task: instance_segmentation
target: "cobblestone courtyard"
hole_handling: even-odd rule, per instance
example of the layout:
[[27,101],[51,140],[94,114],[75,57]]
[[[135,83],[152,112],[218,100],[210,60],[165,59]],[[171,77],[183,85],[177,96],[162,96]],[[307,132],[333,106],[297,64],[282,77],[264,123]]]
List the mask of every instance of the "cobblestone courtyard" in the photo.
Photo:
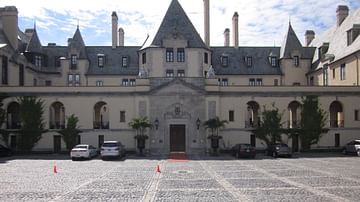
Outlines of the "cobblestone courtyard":
[[[209,157],[192,157],[186,162],[175,162],[160,158],[139,159],[131,156],[124,160],[110,161],[103,161],[99,159],[72,162],[67,156],[49,156],[27,157],[0,158],[0,201],[205,201],[296,201],[360,201],[360,158],[355,156],[323,156],[317,157],[311,156],[287,159],[283,158],[275,159],[268,157],[258,156],[256,160],[236,159],[229,156]],[[54,164],[56,164],[57,174],[53,173]],[[156,172],[157,165],[159,165],[160,173]]]

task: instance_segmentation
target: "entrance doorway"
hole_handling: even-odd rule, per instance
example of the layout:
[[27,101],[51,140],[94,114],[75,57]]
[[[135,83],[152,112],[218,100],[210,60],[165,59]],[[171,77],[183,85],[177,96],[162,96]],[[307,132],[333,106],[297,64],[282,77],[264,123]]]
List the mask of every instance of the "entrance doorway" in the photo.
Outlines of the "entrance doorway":
[[61,151],[61,136],[57,135],[54,135],[53,137],[54,153],[60,153]]
[[185,142],[186,144],[185,137],[185,125],[170,125],[170,152],[185,152],[186,148]]
[[292,151],[294,152],[298,152],[299,150],[299,134],[294,134],[292,138]]

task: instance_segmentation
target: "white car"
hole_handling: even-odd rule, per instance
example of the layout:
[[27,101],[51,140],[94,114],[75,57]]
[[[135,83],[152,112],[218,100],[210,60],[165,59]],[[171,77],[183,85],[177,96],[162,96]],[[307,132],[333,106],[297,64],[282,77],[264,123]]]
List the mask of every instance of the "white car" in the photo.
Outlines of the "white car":
[[71,151],[70,154],[71,158],[73,161],[77,159],[81,159],[85,158],[86,159],[90,159],[98,155],[98,150],[94,147],[92,145],[84,144],[78,144],[80,145],[76,145]]
[[121,142],[117,141],[104,141],[104,142],[101,147],[101,157],[103,160],[107,158],[113,157],[120,158],[124,156],[125,156],[125,147]]
[[344,154],[353,153],[358,154],[356,155],[360,156],[360,140],[355,140],[353,141],[352,141],[348,143],[344,146],[343,151]]

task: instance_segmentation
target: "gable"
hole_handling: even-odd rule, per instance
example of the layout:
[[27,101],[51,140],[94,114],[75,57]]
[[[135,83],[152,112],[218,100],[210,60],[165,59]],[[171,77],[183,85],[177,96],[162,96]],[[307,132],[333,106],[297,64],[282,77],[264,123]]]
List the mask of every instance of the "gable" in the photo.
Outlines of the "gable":
[[156,95],[193,95],[204,94],[205,92],[205,90],[192,84],[188,83],[182,79],[180,78],[174,78],[173,80],[169,82],[159,86],[155,88],[151,91],[151,94]]

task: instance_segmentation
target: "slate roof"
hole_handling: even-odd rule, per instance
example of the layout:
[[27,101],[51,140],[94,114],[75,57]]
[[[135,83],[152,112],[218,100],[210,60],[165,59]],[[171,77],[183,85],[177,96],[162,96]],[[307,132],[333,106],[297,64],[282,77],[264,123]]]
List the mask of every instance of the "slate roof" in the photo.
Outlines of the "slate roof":
[[[210,47],[213,53],[212,60],[212,64],[216,75],[281,75],[282,73],[279,66],[275,67],[272,67],[269,60],[269,56],[279,56],[280,52],[280,47],[241,47],[237,48],[231,47]],[[228,56],[228,66],[223,66],[221,62],[221,56]],[[247,66],[245,59],[248,56],[252,57],[252,67]]]
[[73,48],[80,51],[80,55],[79,58],[83,59],[87,58],[87,52],[86,54],[85,44],[79,29],[79,27],[77,27],[77,28],[72,39],[71,40],[71,44],[70,42],[69,48]]
[[351,45],[347,46],[347,31],[353,28],[354,24],[360,24],[360,8],[352,14],[347,17],[339,27],[336,24],[328,30],[326,31],[318,37],[317,37],[308,45],[316,48],[316,51],[314,53],[312,69],[314,70],[322,68],[323,63],[318,61],[319,59],[319,48],[325,43],[329,43],[329,47],[326,54],[331,54],[335,57],[332,62],[334,62],[344,57],[360,50],[360,34]]
[[52,69],[57,69],[57,67],[55,67],[55,62],[56,58],[63,57],[67,57],[68,53],[67,48],[66,46],[44,46],[43,49],[44,54],[47,56],[47,68]]
[[[138,51],[141,47],[136,46],[118,47],[114,49],[110,46],[94,46],[92,47],[90,46],[86,48],[87,55],[90,62],[89,67],[87,74],[90,75],[138,75],[139,70],[138,57]],[[98,65],[98,54],[103,54],[105,57],[105,64],[101,69]],[[122,58],[127,56],[128,63],[128,67],[122,67]]]
[[34,29],[32,36],[26,48],[26,52],[42,53],[42,46],[39,38],[37,34],[36,29]]
[[155,46],[162,47],[162,40],[168,36],[170,36],[174,34],[178,34],[183,36],[184,38],[188,40],[188,47],[191,48],[207,48],[207,47],[197,31],[193,25],[183,9],[177,0],[172,0],[172,1],[164,17],[159,29],[152,42],[151,46]]

